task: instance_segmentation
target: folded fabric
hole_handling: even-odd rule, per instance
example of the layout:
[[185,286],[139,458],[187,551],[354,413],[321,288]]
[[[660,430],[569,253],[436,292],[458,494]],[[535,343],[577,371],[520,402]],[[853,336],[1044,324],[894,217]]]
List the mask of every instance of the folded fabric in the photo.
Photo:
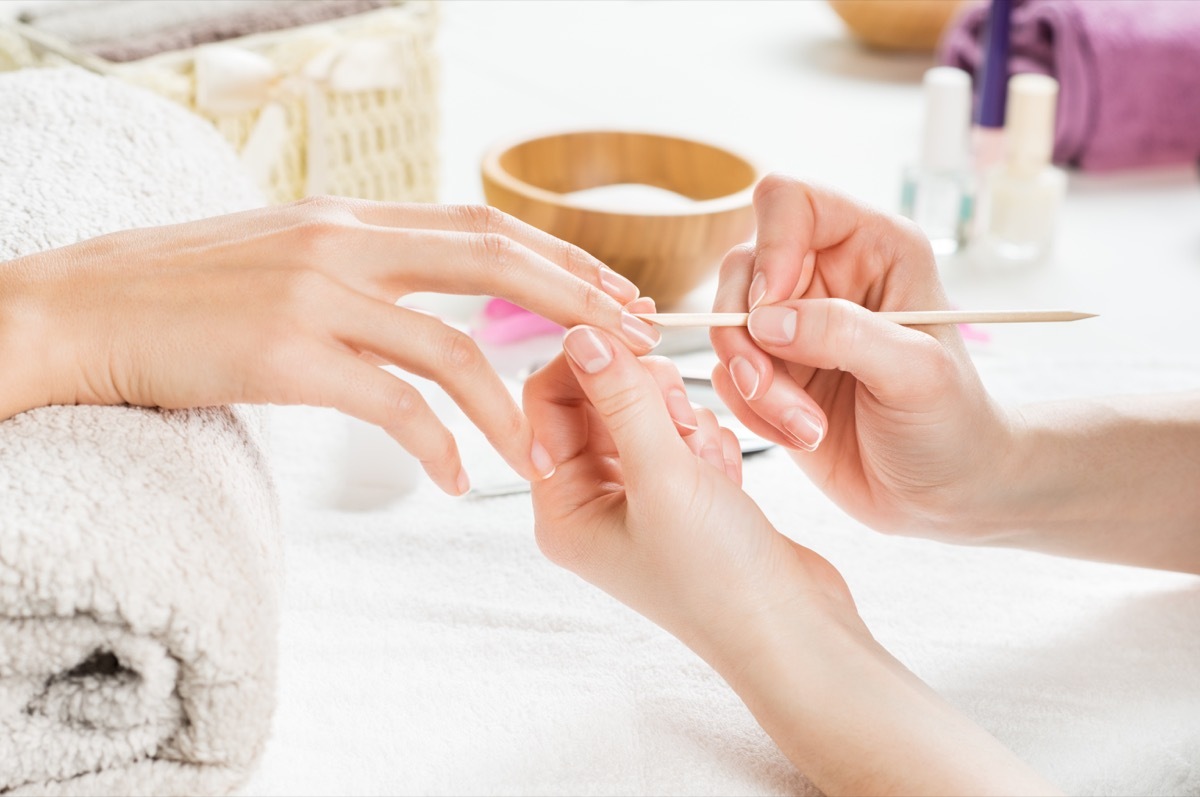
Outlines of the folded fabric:
[[[1012,16],[1010,74],[1030,71],[1051,75],[1061,83],[1054,156],[1057,162],[1090,170],[1108,170],[1195,161],[1200,154],[1200,10],[1195,3],[1170,0],[1016,0]],[[981,67],[987,6],[971,6],[948,28],[939,48],[941,62],[976,73]]]
[[396,0],[224,0],[215,3],[207,0],[108,0],[104,2],[78,3],[27,12],[21,20],[45,32],[51,33],[94,55],[116,62],[132,61],[156,54],[244,36],[328,21],[395,4]]
[[[281,547],[274,491],[262,447],[260,418],[247,410],[227,408],[165,412],[131,407],[47,407],[0,422],[0,794],[206,794],[227,792],[243,781],[266,741],[274,703]],[[0,76],[0,270],[12,258],[123,228],[170,223],[252,207],[262,201],[215,130],[165,99],[75,69],[26,71]]]

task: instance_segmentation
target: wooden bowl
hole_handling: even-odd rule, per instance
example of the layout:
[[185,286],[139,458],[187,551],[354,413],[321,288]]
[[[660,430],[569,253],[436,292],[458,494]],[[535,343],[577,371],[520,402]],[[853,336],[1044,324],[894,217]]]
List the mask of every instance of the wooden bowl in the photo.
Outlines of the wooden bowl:
[[962,6],[961,0],[855,0],[828,0],[829,4],[854,34],[866,44],[884,50],[933,52],[943,31]]
[[[749,161],[724,149],[687,139],[645,133],[610,131],[578,131],[545,136],[494,147],[482,163],[483,186],[488,203],[563,240],[576,244],[637,284],[645,296],[653,297],[661,308],[670,306],[706,279],[716,269],[728,249],[749,239],[755,229],[751,195],[759,173]],[[643,184],[686,196],[668,208],[616,207],[571,193],[605,185]]]

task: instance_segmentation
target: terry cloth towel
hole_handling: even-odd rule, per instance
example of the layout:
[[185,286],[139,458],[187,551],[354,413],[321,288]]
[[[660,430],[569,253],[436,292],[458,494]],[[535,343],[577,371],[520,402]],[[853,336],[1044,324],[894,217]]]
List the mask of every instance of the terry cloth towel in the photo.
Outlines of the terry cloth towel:
[[21,19],[40,30],[57,35],[83,50],[110,61],[123,62],[136,60],[157,54],[259,33],[281,30],[338,19],[395,4],[396,0],[221,0],[105,0],[93,3],[75,3],[27,12]]
[[[262,446],[259,415],[232,407],[166,412],[131,407],[48,407],[0,423],[0,794],[200,794],[228,792],[244,780],[266,741],[274,704],[281,548],[276,498]],[[261,205],[261,198],[240,171],[236,157],[209,125],[150,93],[74,69],[25,71],[0,76],[0,270],[11,258],[125,228],[178,222]]]
[[[1171,0],[1017,0],[1013,12],[1009,73],[1034,72],[1052,75],[1061,83],[1054,156],[1056,162],[1098,171],[1195,161],[1200,155],[1200,8],[1196,3]],[[981,66],[987,6],[978,4],[963,12],[945,33],[940,46],[940,61],[975,73]]]

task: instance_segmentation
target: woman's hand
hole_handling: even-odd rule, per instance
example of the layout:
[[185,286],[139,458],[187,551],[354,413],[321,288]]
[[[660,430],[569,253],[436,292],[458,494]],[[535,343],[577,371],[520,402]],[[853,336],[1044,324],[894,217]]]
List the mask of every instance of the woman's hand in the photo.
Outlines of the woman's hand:
[[779,534],[740,487],[741,464],[736,439],[707,411],[692,411],[674,366],[656,358],[639,359],[609,334],[587,326],[571,329],[564,342],[566,353],[528,380],[524,400],[531,422],[560,465],[553,477],[532,486],[538,544],[550,559],[595,584],[679,637],[725,678],[788,757],[826,794],[1035,794],[1055,791],[983,730],[949,706],[877,644],[863,624],[841,576],[825,559]]
[[393,306],[400,297],[418,291],[501,296],[563,324],[590,323],[610,330],[642,353],[658,342],[655,330],[622,309],[638,297],[637,287],[582,251],[490,208],[390,204],[346,199],[319,198],[185,224],[120,232],[0,265],[0,364],[6,371],[0,395],[0,419],[48,404],[125,404],[177,408],[240,402],[330,406],[382,427],[421,461],[435,482],[454,495],[469,487],[452,437],[414,388],[376,366],[385,362],[440,383],[520,474],[537,480],[556,466],[473,340],[426,314]]
[[692,409],[675,366],[660,358],[637,358],[611,334],[592,327],[576,327],[565,336],[565,353],[532,377],[525,386],[524,407],[538,435],[559,465],[555,476],[532,486],[538,544],[551,560],[577,573],[675,634],[723,673],[736,668],[783,624],[809,617],[812,632],[832,621],[863,629],[842,578],[824,559],[779,534],[741,488],[740,446],[731,431],[719,427],[711,411]]
[[921,534],[954,534],[963,520],[998,512],[990,493],[998,462],[1011,446],[1010,420],[986,394],[955,327],[906,328],[875,318],[871,311],[942,309],[948,307],[928,242],[913,225],[869,209],[841,195],[774,174],[764,179],[756,189],[757,244],[732,250],[724,262],[714,311],[751,312],[748,329],[714,329],[711,338],[722,363],[713,373],[719,395],[741,421],[758,434],[789,448],[802,469],[846,511],[876,529]]

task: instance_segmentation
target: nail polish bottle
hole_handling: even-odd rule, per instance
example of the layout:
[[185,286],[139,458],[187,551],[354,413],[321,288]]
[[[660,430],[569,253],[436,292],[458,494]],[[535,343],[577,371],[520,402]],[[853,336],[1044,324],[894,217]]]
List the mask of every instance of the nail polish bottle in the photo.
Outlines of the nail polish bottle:
[[1002,163],[1005,150],[1005,121],[1006,87],[1008,76],[1011,30],[1012,0],[991,0],[984,34],[985,48],[978,75],[977,98],[971,133],[971,156],[975,190],[974,217],[968,234],[974,240],[985,234],[989,211],[987,204],[989,196],[988,185],[991,176]]
[[964,245],[972,213],[972,182],[968,162],[968,139],[971,105],[971,81],[967,72],[951,67],[936,67],[926,72],[924,78],[924,128],[919,160],[904,169],[900,212],[918,224],[929,238],[935,254],[952,254]]
[[1064,171],[1051,164],[1054,136],[1058,82],[1052,78],[1037,74],[1021,74],[1013,77],[1008,84],[1006,131],[1006,153],[1004,162],[989,178],[988,185],[986,233],[981,244],[981,251],[988,266],[1018,266],[1035,264],[1044,260],[1051,250],[1059,210],[1066,192],[1067,179]]

